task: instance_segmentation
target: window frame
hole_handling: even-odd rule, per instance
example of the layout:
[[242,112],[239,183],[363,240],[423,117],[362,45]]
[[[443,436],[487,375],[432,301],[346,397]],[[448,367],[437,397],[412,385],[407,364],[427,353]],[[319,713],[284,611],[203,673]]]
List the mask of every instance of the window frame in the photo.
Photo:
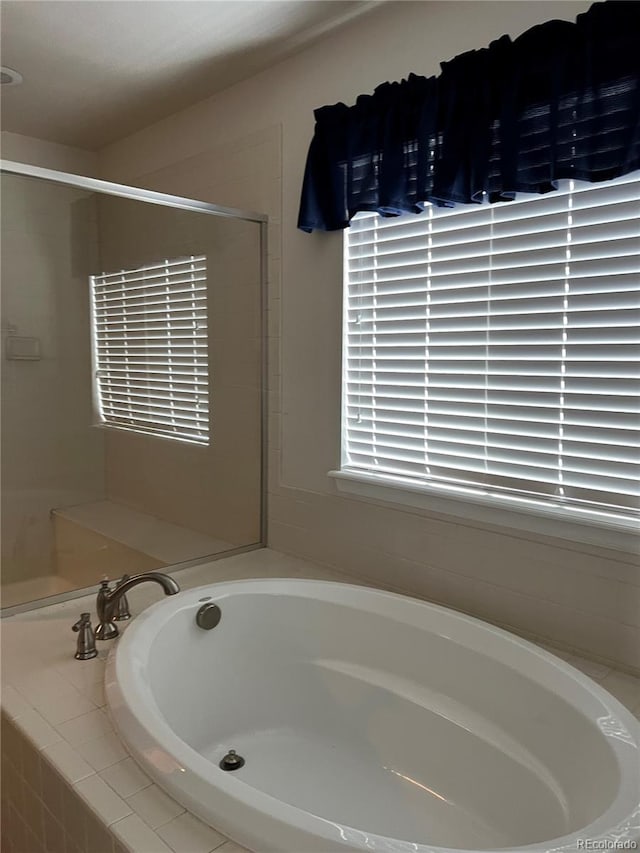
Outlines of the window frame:
[[[89,276],[90,329],[92,366],[91,384],[92,390],[93,426],[105,430],[148,438],[153,438],[198,448],[208,449],[211,445],[210,368],[208,309],[209,300],[207,270],[207,256],[201,252],[187,256],[167,259],[125,270],[109,273],[94,274]],[[197,288],[203,294],[197,298],[198,305],[191,310],[205,313],[204,325],[200,325],[194,320],[193,332],[204,331],[203,344],[199,345],[204,351],[197,357],[206,361],[206,415],[202,419],[206,424],[205,429],[193,429],[194,436],[175,434],[171,434],[170,429],[162,429],[162,422],[153,420],[149,428],[145,428],[132,417],[133,424],[120,423],[108,419],[104,411],[105,405],[100,380],[100,372],[102,368],[98,351],[99,344],[98,315],[96,288],[102,286],[97,280],[127,276],[129,284],[129,278],[142,271],[143,282],[147,273],[151,273],[150,278],[158,277],[154,270],[181,267],[200,263],[204,264],[204,288]],[[166,323],[167,339],[162,339],[159,346],[166,347],[171,341],[170,323],[180,322],[180,318],[171,317],[167,320],[149,321],[144,318],[145,325],[149,322]],[[166,370],[160,379],[155,380],[158,385],[170,386],[175,380],[171,370]],[[147,297],[157,299],[159,294],[143,292],[140,296],[127,294],[124,299],[143,299]],[[157,407],[161,408],[172,399],[174,393],[185,393],[171,390],[162,398]],[[126,325],[126,314],[125,320],[114,320],[116,325]],[[118,382],[128,382],[128,375],[118,378]],[[143,383],[152,381],[145,375],[139,381]],[[142,305],[136,305],[139,314],[145,306],[144,300]],[[199,419],[185,416],[184,420],[192,420],[195,424]],[[167,276],[184,274],[182,272],[170,272]],[[124,397],[126,392],[120,392],[116,389],[114,393]],[[149,339],[142,335],[139,340],[146,343]],[[145,348],[140,355],[150,357]],[[139,394],[134,396],[144,397],[144,388]],[[147,290],[143,285],[138,285],[138,289]],[[126,367],[118,371],[127,374]],[[144,326],[137,331],[142,332],[146,330]],[[144,404],[140,403],[139,408],[144,410]],[[120,405],[127,406],[124,400]],[[197,366],[193,375],[197,375]],[[169,276],[167,283],[172,282]],[[199,438],[194,435],[200,433]],[[194,335],[194,340],[199,336]],[[152,395],[148,394],[150,400]]]
[[619,512],[608,512],[604,509],[565,505],[540,497],[493,491],[481,485],[467,486],[441,480],[423,481],[389,473],[374,473],[357,466],[350,466],[347,454],[347,375],[348,367],[347,348],[348,344],[347,323],[349,302],[348,229],[344,230],[343,243],[343,315],[342,344],[340,468],[327,472],[339,494],[374,502],[399,506],[411,511],[421,510],[428,514],[458,519],[470,525],[485,524],[597,546],[627,553],[637,553],[639,546],[640,520],[631,510],[628,515],[622,506]]
[[388,477],[384,478],[345,468],[328,471],[328,476],[334,483],[336,491],[343,496],[391,506],[399,509],[458,520],[468,526],[482,526],[489,525],[523,533],[545,536],[580,544],[601,547],[626,554],[637,554],[640,543],[637,519],[613,517],[587,510],[577,513],[571,509],[528,500],[516,501],[512,498],[503,500],[495,495],[469,492],[432,484],[417,485]]

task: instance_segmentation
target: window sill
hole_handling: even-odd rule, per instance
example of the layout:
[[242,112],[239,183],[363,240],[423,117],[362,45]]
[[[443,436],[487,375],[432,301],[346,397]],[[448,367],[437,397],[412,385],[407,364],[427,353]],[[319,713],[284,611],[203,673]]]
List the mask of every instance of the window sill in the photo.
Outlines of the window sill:
[[209,449],[211,446],[211,440],[209,439],[205,442],[193,440],[193,439],[161,434],[125,426],[117,426],[113,424],[102,422],[94,422],[91,426],[97,429],[102,430],[108,433],[124,434],[138,438],[151,438],[166,442],[173,444],[186,445],[195,448]]
[[550,506],[538,501],[474,492],[470,490],[435,484],[417,485],[399,478],[382,477],[358,471],[343,469],[328,472],[341,493],[385,503],[391,503],[438,513],[460,519],[481,522],[567,540],[575,543],[598,546],[631,554],[638,553],[640,542],[638,521],[633,518],[615,518],[596,511]]

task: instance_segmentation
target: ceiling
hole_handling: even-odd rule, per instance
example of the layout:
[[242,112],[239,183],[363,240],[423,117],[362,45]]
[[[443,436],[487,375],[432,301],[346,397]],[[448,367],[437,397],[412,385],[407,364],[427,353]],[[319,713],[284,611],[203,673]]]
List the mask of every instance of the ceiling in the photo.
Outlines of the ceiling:
[[20,86],[2,87],[2,129],[94,151],[246,78],[279,61],[334,28],[377,5],[375,0],[29,0],[3,0],[0,9],[2,32],[2,64],[20,72],[25,80]]

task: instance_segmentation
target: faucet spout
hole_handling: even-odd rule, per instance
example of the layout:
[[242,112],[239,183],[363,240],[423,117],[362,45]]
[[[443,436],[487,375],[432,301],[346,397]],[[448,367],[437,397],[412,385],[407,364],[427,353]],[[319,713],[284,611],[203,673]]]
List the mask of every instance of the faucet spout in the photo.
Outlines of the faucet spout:
[[147,581],[158,583],[163,589],[165,595],[171,595],[176,594],[180,591],[180,587],[174,579],[168,575],[158,572],[148,572],[132,576],[121,582],[110,592],[109,597],[113,602],[117,602],[122,595],[126,594],[129,590],[138,585]]
[[119,634],[118,628],[114,623],[114,619],[117,614],[118,604],[122,597],[132,588],[142,583],[149,582],[154,582],[160,585],[166,595],[174,595],[180,591],[180,587],[173,578],[160,572],[148,572],[132,576],[122,581],[112,590],[107,580],[103,581],[97,597],[96,607],[98,622],[95,633],[96,639],[103,640],[114,638]]

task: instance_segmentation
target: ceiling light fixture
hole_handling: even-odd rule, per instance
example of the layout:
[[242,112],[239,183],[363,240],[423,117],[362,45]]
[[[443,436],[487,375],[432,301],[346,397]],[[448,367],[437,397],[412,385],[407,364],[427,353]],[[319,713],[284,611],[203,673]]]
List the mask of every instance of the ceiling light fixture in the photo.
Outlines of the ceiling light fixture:
[[23,78],[21,74],[13,69],[5,66],[0,66],[0,84],[4,86],[18,85],[23,82]]

